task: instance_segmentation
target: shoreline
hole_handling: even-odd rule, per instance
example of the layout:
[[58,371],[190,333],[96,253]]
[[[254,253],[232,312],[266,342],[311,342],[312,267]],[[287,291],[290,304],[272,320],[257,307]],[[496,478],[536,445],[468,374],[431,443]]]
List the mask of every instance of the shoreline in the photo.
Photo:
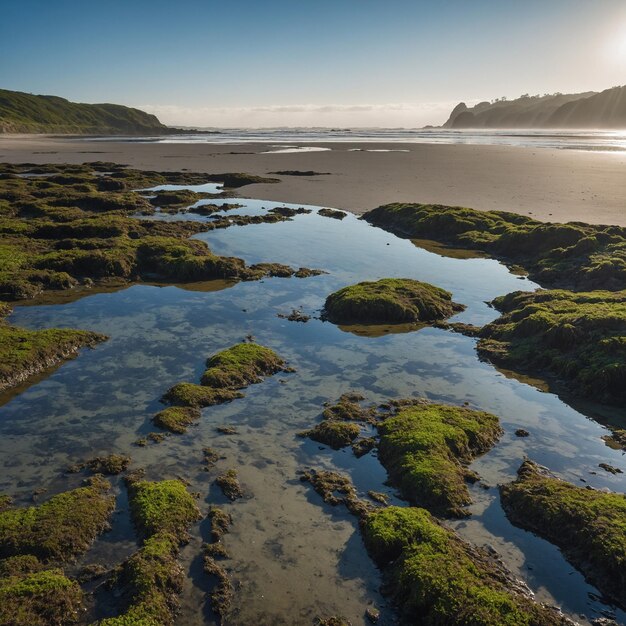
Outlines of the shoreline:
[[626,153],[619,153],[491,145],[425,144],[390,142],[306,142],[310,146],[330,149],[322,151],[293,153],[266,153],[276,143],[164,143],[51,137],[47,135],[0,135],[0,162],[79,163],[100,160],[126,164],[139,169],[163,171],[190,171],[211,173],[242,172],[264,176],[283,170],[315,171],[325,174],[311,177],[279,175],[280,184],[254,184],[242,189],[241,196],[271,201],[327,206],[361,214],[380,205],[395,202],[416,202],[463,206],[480,210],[501,210],[528,215],[538,220],[556,222],[578,221],[626,226]]

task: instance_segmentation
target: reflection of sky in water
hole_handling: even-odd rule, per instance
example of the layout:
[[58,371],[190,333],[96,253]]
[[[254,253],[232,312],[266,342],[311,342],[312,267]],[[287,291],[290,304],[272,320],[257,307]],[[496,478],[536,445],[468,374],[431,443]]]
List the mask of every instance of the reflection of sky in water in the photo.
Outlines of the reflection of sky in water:
[[[310,622],[315,615],[343,614],[355,623],[363,623],[363,607],[371,600],[382,607],[379,575],[366,556],[352,520],[343,511],[320,509],[320,499],[298,481],[297,471],[305,467],[337,467],[352,474],[358,488],[392,492],[383,485],[386,475],[372,454],[357,461],[349,451],[332,452],[295,435],[317,421],[322,403],[350,389],[361,391],[372,401],[418,395],[445,402],[464,403],[499,414],[506,432],[498,446],[474,464],[488,486],[511,480],[526,454],[572,482],[624,491],[626,475],[611,476],[596,468],[600,461],[623,467],[623,456],[600,441],[606,430],[551,395],[507,377],[477,358],[474,339],[434,328],[373,338],[361,337],[315,319],[304,325],[276,317],[298,307],[316,316],[328,293],[349,283],[388,276],[404,276],[432,282],[449,290],[469,308],[455,319],[483,325],[497,314],[484,303],[497,295],[536,285],[510,274],[504,266],[490,259],[445,259],[350,216],[340,221],[314,215],[298,215],[293,221],[216,230],[199,235],[216,253],[240,256],[250,263],[268,261],[326,269],[330,274],[306,279],[274,279],[238,284],[218,291],[137,285],[112,293],[95,294],[65,305],[18,307],[11,320],[28,327],[71,326],[105,332],[111,339],[94,350],[88,350],[0,408],[0,492],[28,494],[42,485],[53,491],[76,485],[81,477],[62,475],[65,465],[91,455],[113,451],[131,453],[135,467],[146,467],[150,478],[185,476],[204,503],[225,501],[211,484],[215,474],[202,471],[202,447],[211,446],[226,457],[217,464],[220,471],[235,466],[250,497],[230,505],[236,523],[225,542],[233,558],[225,563],[241,586],[231,624],[246,624],[259,619],[274,623]],[[207,355],[243,339],[249,333],[287,358],[298,372],[275,376],[246,390],[246,398],[204,410],[202,420],[185,435],[168,437],[164,443],[137,449],[131,442],[153,429],[149,419],[161,406],[158,399],[169,386],[182,380],[198,382]],[[468,539],[496,546],[513,570],[528,582],[540,600],[554,600],[572,614],[597,611],[603,606],[586,595],[592,590],[549,544],[511,526],[503,515],[494,486],[487,490],[474,486],[473,517],[455,524]],[[212,623],[200,610],[207,584],[198,568],[201,539],[206,539],[206,524],[199,525],[182,556],[189,575],[184,591],[181,624]],[[87,558],[122,559],[134,547],[126,511],[116,517],[113,531],[97,542]],[[251,214],[277,205],[269,202],[235,199]],[[239,427],[237,435],[217,435],[214,426],[227,423]],[[512,433],[523,426],[531,437],[519,440]],[[390,621],[384,609],[382,624]]]

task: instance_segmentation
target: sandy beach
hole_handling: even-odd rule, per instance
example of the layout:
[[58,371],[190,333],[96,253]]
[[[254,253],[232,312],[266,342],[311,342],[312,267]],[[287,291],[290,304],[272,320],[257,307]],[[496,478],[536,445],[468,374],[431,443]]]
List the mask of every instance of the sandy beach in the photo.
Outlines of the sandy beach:
[[268,200],[330,206],[360,214],[386,202],[416,202],[460,205],[482,210],[503,210],[521,213],[545,221],[579,221],[626,226],[626,153],[523,148],[509,146],[359,143],[306,144],[331,149],[326,151],[291,153],[265,153],[272,148],[270,144],[153,143],[132,141],[104,141],[32,135],[28,136],[0,135],[0,162],[81,162],[101,160],[123,163],[142,169],[165,170],[187,170],[212,173],[245,172],[260,175],[286,170],[311,170],[328,174],[321,176],[280,176],[281,184],[248,186],[240,189],[240,195]]

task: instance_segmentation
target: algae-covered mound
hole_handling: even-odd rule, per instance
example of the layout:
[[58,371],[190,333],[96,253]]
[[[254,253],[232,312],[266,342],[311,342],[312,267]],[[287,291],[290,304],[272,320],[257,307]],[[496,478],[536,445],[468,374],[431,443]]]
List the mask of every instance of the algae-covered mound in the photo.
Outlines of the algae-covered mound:
[[[237,344],[214,355],[207,360],[207,368],[202,377],[200,385],[184,382],[176,384],[165,393],[161,400],[177,406],[161,412],[154,417],[156,424],[173,432],[184,432],[187,426],[198,417],[197,409],[223,403],[244,396],[237,390],[262,381],[262,377],[281,371],[289,371],[284,361],[272,349],[249,342]],[[189,407],[186,412],[175,407]]]
[[200,517],[196,503],[182,482],[178,480],[168,480],[152,482],[143,480],[129,483],[129,487],[131,510],[136,525],[143,534],[148,537],[161,533],[168,533],[178,538],[182,542],[186,536],[186,529]]
[[66,561],[84,552],[98,535],[108,527],[108,520],[114,508],[114,498],[108,494],[110,483],[100,478],[96,477],[89,480],[85,486],[56,495],[40,505],[22,508],[12,508],[0,512],[0,558],[21,555],[33,555],[43,560],[53,560]]
[[[248,268],[242,259],[214,255],[203,242],[187,239],[197,232],[230,226],[232,221],[225,219],[212,223],[177,221],[139,220],[134,217],[139,213],[149,215],[155,212],[152,203],[135,190],[165,183],[198,184],[213,180],[213,175],[184,172],[152,172],[129,169],[112,163],[94,163],[79,165],[64,165],[0,164],[0,299],[11,300],[33,298],[45,290],[69,289],[91,280],[102,281],[107,279],[196,281],[223,278],[255,280],[266,275],[258,268]],[[199,195],[187,190],[159,194],[154,202],[193,202]],[[236,223],[252,223],[243,216]],[[286,219],[274,214],[272,222]]]
[[623,405],[626,398],[626,291],[616,292],[597,291],[577,293],[558,290],[541,290],[533,293],[516,292],[497,298],[493,303],[503,316],[481,329],[478,347],[479,353],[495,363],[510,369],[531,370],[535,372],[543,370],[556,375],[569,384],[575,393],[595,400]]
[[395,603],[409,623],[415,623],[419,615],[419,623],[464,626],[552,626],[573,624],[555,610],[540,605],[519,591],[519,585],[488,555],[464,542],[451,531],[443,527],[425,510],[420,508],[391,506],[374,511],[366,517],[362,525],[363,536],[369,552],[388,575],[389,588]]
[[269,348],[251,342],[237,344],[214,355],[207,360],[207,368],[201,379],[202,385],[217,388],[242,388],[262,381],[262,377],[271,375],[285,369],[285,361]]
[[[194,406],[173,406],[165,409],[156,414],[153,419],[155,425],[168,431],[180,434],[186,432],[189,425],[200,418],[200,412],[198,408]],[[174,398],[177,395],[173,394]]]
[[12,326],[0,320],[0,391],[16,385],[47,368],[58,364],[76,355],[82,347],[92,347],[108,338],[103,334],[79,330],[59,329],[31,330]]
[[466,308],[452,301],[451,293],[430,284],[409,279],[386,278],[373,282],[363,282],[340,289],[327,297],[324,312],[324,317],[334,323],[344,324],[359,323],[396,323],[419,322],[427,323],[445,319]]
[[82,591],[77,582],[67,578],[60,569],[40,570],[36,567],[35,570],[16,573],[6,576],[0,575],[0,625],[5,626],[42,626],[71,624],[77,621],[82,604]]
[[349,445],[360,435],[360,429],[357,424],[335,420],[324,420],[312,429],[300,433],[300,436],[308,437],[313,440],[329,446],[334,449],[339,449]]
[[129,481],[130,506],[134,521],[144,538],[143,546],[124,562],[118,571],[116,583],[122,590],[127,608],[121,616],[102,620],[99,626],[158,625],[170,626],[173,622],[178,605],[178,597],[183,587],[184,573],[176,558],[181,544],[186,541],[188,528],[201,517],[193,498],[181,481],[176,480],[152,481]]
[[536,533],[561,548],[569,560],[603,593],[626,609],[626,495],[592,490],[576,486],[551,476],[547,472],[531,461],[525,461],[518,471],[518,479],[514,482],[500,487],[502,505],[508,517],[514,524]]
[[398,407],[397,412],[380,423],[378,427],[380,435],[379,458],[387,470],[393,483],[400,489],[404,497],[414,503],[440,514],[462,516],[466,514],[463,507],[471,503],[466,481],[477,477],[466,467],[474,458],[488,451],[498,439],[502,431],[497,416],[463,407],[417,402]]
[[598,289],[621,290],[626,283],[626,228],[614,226],[591,225],[577,222],[563,224],[542,222],[517,214],[498,211],[478,211],[466,208],[439,205],[395,203],[381,206],[365,214],[363,218],[371,224],[406,237],[431,240],[468,249],[483,251],[523,266],[534,280],[550,286],[580,290]]

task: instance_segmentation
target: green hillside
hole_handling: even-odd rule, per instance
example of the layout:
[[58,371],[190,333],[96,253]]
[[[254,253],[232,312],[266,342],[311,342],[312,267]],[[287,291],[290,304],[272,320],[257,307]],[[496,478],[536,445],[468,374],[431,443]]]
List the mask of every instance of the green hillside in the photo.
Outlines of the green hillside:
[[56,96],[33,95],[25,93],[0,89],[0,133],[44,133],[67,134],[119,134],[123,135],[168,134],[176,131],[162,124],[157,117],[140,110],[116,104],[90,104],[74,103]]
[[590,92],[575,94],[550,94],[542,96],[533,96],[525,95],[513,100],[499,99],[492,102],[482,102],[469,108],[465,103],[458,104],[451,113],[444,127],[457,129],[470,128],[489,128],[493,129],[520,128],[618,129],[626,128],[626,85],[605,90],[600,93]]

